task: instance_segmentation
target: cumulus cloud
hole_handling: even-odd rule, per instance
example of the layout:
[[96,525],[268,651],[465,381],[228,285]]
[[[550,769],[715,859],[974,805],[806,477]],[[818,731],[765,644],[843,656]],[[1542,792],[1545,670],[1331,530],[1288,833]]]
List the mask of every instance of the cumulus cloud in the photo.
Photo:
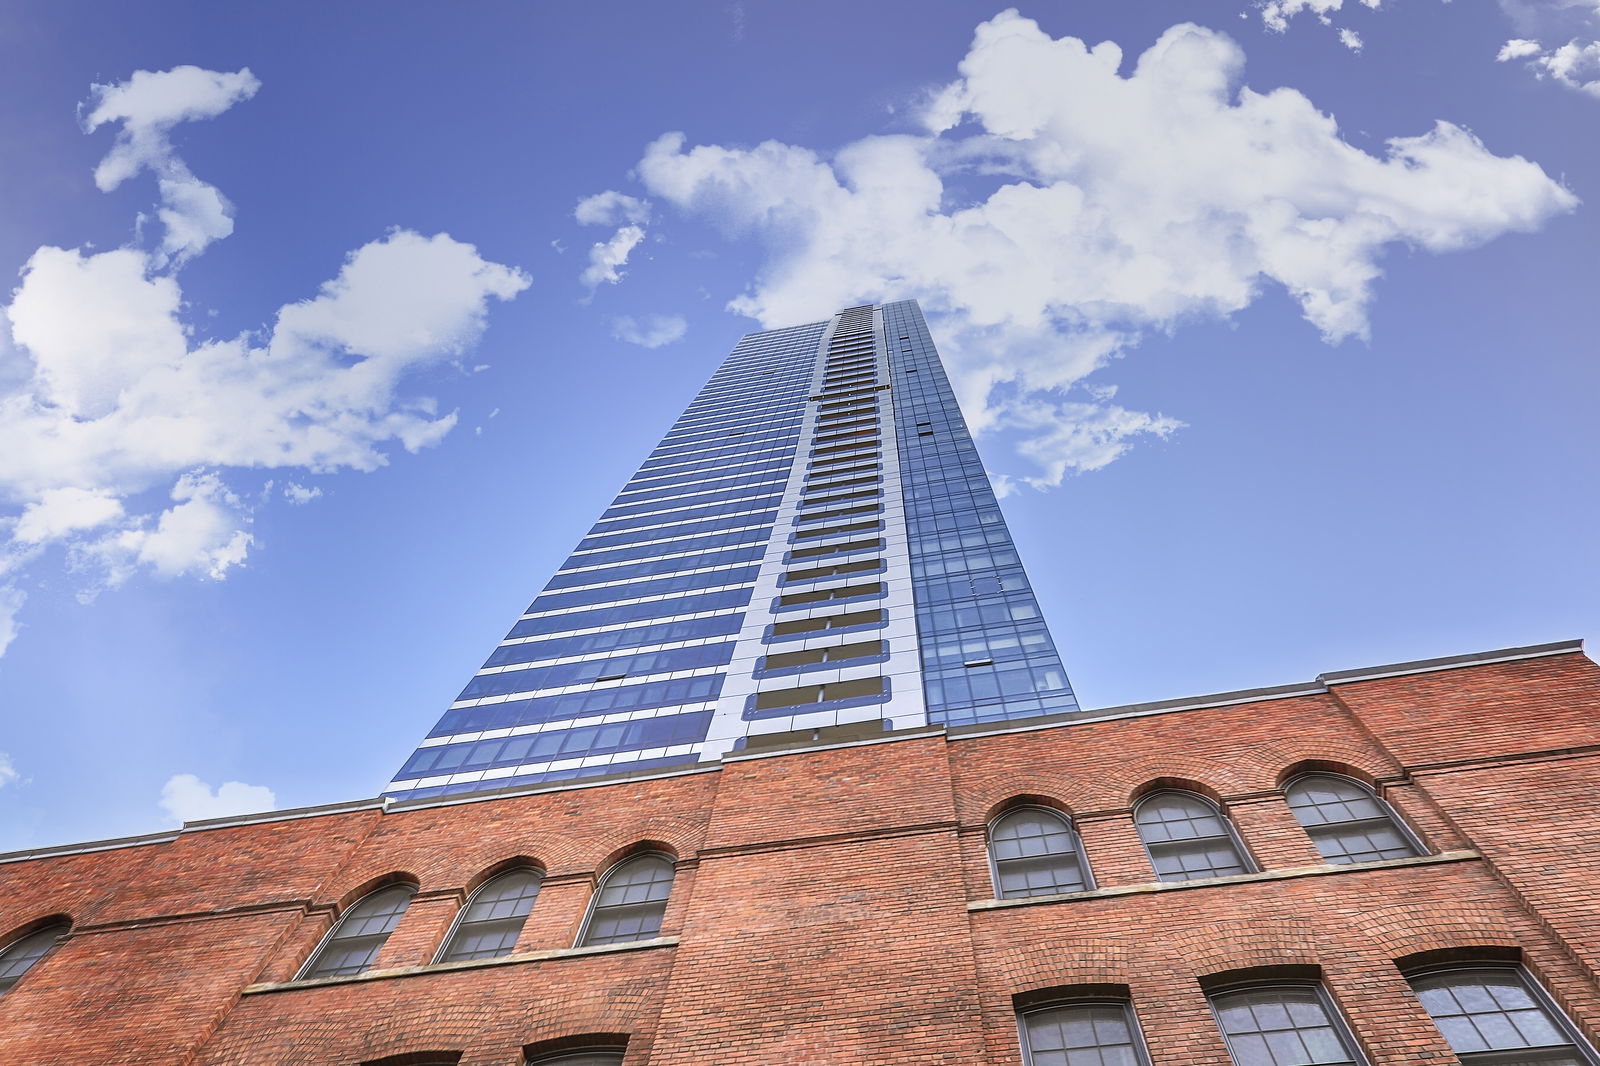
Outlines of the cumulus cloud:
[[176,823],[272,811],[277,803],[274,792],[265,786],[251,785],[235,781],[225,782],[214,790],[194,774],[178,774],[170,778],[163,786],[159,803],[164,812]]
[[168,134],[177,123],[213,118],[256,93],[261,84],[247,68],[233,73],[209,71],[190,65],[159,72],[137,71],[127,82],[92,86],[83,127],[90,133],[109,123],[119,125],[116,142],[94,171],[97,187],[108,192],[148,169],[157,175],[161,202],[157,214],[165,229],[157,259],[181,264],[233,230],[232,206],[217,188],[195,177],[173,150]]
[[[405,380],[422,368],[461,357],[478,341],[491,303],[512,299],[530,283],[522,271],[484,259],[471,243],[397,228],[349,253],[336,275],[305,299],[278,307],[265,331],[201,340],[173,270],[183,256],[125,246],[101,252],[43,246],[30,256],[8,306],[0,307],[0,572],[13,574],[4,633],[14,635],[17,572],[51,545],[64,545],[70,563],[91,582],[86,594],[120,584],[139,571],[220,579],[245,560],[252,546],[252,507],[229,482],[246,469],[371,470],[386,464],[395,446],[413,452],[439,441],[457,421],[428,397],[405,393]],[[256,91],[248,71],[225,75],[187,67],[98,88],[86,127],[120,122],[118,141],[96,174],[107,189],[149,167],[166,176],[175,164],[165,135],[173,123],[215,116]],[[292,485],[287,498],[300,503],[317,493]],[[185,256],[202,248],[190,240]]]
[[1055,485],[1066,472],[1103,467],[1139,436],[1169,434],[1177,422],[1112,406],[1084,392],[1085,379],[1153,330],[1169,331],[1192,319],[1228,317],[1270,290],[1284,290],[1328,343],[1364,337],[1383,252],[1392,245],[1437,253],[1474,247],[1507,232],[1532,230],[1577,204],[1573,195],[1525,158],[1496,156],[1468,131],[1444,121],[1371,154],[1345,142],[1334,119],[1292,88],[1259,93],[1243,85],[1244,52],[1224,34],[1189,24],[1173,26],[1126,70],[1118,45],[1049,38],[1033,21],[1008,10],[979,26],[957,80],[928,100],[925,134],[867,137],[829,155],[772,140],[752,147],[689,145],[682,134],[666,134],[648,146],[636,171],[647,193],[680,211],[707,219],[733,237],[758,239],[767,254],[757,279],[729,306],[772,327],[811,319],[831,307],[916,296],[931,316],[969,418],[977,429],[1009,433],[1034,485]]
[[24,509],[13,531],[14,541],[24,545],[57,539],[68,534],[101,526],[120,518],[124,512],[120,500],[105,493],[69,486],[44,491]]
[[624,275],[622,268],[626,265],[633,250],[644,238],[646,230],[636,225],[626,225],[618,229],[610,239],[592,244],[589,254],[589,264],[580,275],[580,280],[592,290],[604,283],[618,284]]
[[651,349],[657,348],[681,339],[687,331],[687,323],[684,317],[679,315],[648,315],[638,318],[623,315],[612,321],[612,336],[619,340]]
[[641,224],[649,220],[650,202],[613,190],[608,190],[580,200],[573,214],[579,223],[587,225],[605,225],[614,226],[625,222]]
[[1525,39],[1513,39],[1507,41],[1502,47],[1496,57],[1498,62],[1504,62],[1536,55],[1542,53],[1542,47],[1537,41]]
[[1575,38],[1565,44],[1547,49],[1536,40],[1514,39],[1503,45],[1496,58],[1501,62],[1525,59],[1527,67],[1539,78],[1552,80],[1570,89],[1600,98],[1600,41]]

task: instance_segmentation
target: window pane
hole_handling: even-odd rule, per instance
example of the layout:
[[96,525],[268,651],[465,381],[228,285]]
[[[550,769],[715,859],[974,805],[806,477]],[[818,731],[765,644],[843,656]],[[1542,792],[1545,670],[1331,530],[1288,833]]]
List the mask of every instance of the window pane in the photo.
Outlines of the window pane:
[[614,868],[603,881],[580,946],[592,946],[652,938],[659,932],[674,876],[674,866],[664,856],[646,855],[628,861]]
[[1325,860],[1334,863],[1350,863],[1411,856],[1418,853],[1415,846],[1396,824],[1390,812],[1363,786],[1354,781],[1329,775],[1306,775],[1291,782],[1286,791],[1286,800],[1296,818],[1307,831]]
[[439,961],[445,962],[497,957],[512,951],[538,893],[541,881],[539,872],[529,869],[518,869],[495,877],[474,894]]
[[618,1050],[594,1050],[562,1053],[528,1060],[528,1066],[619,1066],[623,1061],[624,1051]]
[[1125,1004],[1097,1003],[1062,1007],[1028,1014],[1023,1017],[1023,1031],[1029,1066],[1143,1066],[1147,1061],[1132,1023],[1130,1009]]
[[1197,796],[1176,792],[1165,792],[1146,797],[1135,810],[1135,823],[1141,838],[1145,844],[1158,880],[1177,881],[1244,873],[1251,870],[1222,815]]
[[410,885],[394,885],[370,894],[347,912],[303,976],[305,979],[358,974],[370,967],[384,944],[406,910],[416,889]]
[[0,995],[9,990],[34,965],[49,952],[69,928],[65,925],[52,925],[39,930],[13,943],[0,953]]
[[1236,1066],[1309,1066],[1313,1064],[1353,1064],[1357,1061],[1346,1036],[1328,1009],[1319,990],[1310,986],[1251,989],[1212,997],[1219,1024]]
[[1550,1055],[1517,1056],[1515,1062],[1551,1066],[1570,1063],[1581,1066],[1590,1060],[1576,1046],[1562,1019],[1535,994],[1521,971],[1510,968],[1486,968],[1446,971],[1411,979],[1420,1001],[1456,1053],[1465,1057],[1483,1053],[1483,1061],[1511,1062],[1495,1052],[1527,1048],[1549,1049]]
[[1088,888],[1076,835],[1065,820],[1051,812],[1036,808],[1025,808],[1006,815],[994,823],[989,837],[994,859],[1000,897],[1007,898],[1081,891]]

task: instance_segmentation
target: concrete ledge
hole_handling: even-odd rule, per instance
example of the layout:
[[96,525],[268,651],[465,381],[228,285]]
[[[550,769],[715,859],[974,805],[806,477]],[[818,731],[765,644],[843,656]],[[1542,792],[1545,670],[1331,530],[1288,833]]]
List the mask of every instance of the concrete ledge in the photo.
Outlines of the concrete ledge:
[[1011,899],[977,900],[966,905],[969,912],[987,911],[1095,899],[1143,895],[1230,885],[1259,883],[1311,877],[1472,861],[1481,857],[1478,851],[1462,849],[1427,855],[1361,863],[1329,864],[1273,870],[1256,873],[1174,882],[1153,882],[1127,886],[1115,886],[1082,892]]
[[42,858],[59,857],[125,848],[168,843],[178,838],[179,830],[165,832],[22,850],[0,854],[0,864],[10,863]]
[[241,994],[248,995],[292,991],[296,990],[488,968],[559,960],[675,946],[680,942],[676,935],[620,944],[516,954],[487,959],[368,971],[356,975],[256,984],[245,987]]
[[1582,652],[1584,643],[1579,639],[1407,662],[1367,668],[1330,672],[1319,675],[1318,680],[1325,684],[1341,684],[1503,662]]

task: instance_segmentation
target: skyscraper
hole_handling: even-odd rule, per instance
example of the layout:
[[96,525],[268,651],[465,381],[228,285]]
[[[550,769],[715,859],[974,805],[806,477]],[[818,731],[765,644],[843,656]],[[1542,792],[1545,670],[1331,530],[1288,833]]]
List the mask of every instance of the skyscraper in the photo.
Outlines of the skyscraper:
[[597,775],[688,766],[752,746],[931,725],[961,725],[1074,711],[1078,707],[919,308],[909,301],[847,309],[824,321],[746,335],[714,374],[397,774],[386,793],[397,798],[423,798]]

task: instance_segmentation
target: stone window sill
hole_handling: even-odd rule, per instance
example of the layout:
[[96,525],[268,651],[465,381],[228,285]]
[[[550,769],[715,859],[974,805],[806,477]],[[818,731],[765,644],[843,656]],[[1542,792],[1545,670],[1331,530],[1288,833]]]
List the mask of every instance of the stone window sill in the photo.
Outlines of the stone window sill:
[[665,936],[621,944],[531,952],[484,959],[410,967],[370,970],[360,974],[314,979],[253,984],[242,990],[244,995],[269,993],[460,971],[567,959],[675,946],[680,942],[678,936]]
[[1262,872],[1173,882],[1154,882],[1124,886],[1115,886],[1079,892],[1008,899],[993,899],[968,902],[967,911],[972,912],[1086,900],[1199,889],[1222,886],[1263,882],[1470,861],[1481,857],[1475,850],[1454,850],[1434,854],[1350,864],[1327,864],[1271,870]]

